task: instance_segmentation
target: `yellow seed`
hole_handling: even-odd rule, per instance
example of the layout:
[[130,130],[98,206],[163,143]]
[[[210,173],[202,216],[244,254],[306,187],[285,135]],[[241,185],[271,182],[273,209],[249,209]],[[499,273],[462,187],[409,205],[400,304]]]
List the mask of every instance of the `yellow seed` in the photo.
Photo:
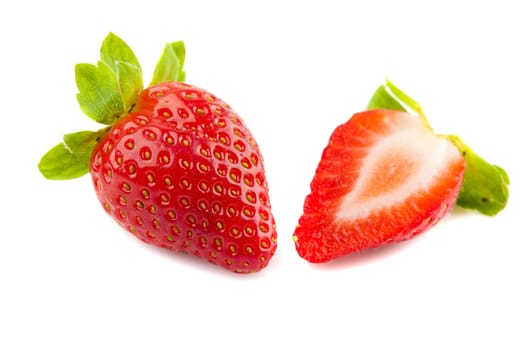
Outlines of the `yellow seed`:
[[127,216],[126,212],[122,209],[120,209],[119,212],[120,217],[123,219],[125,219]]
[[149,199],[150,197],[150,192],[148,190],[144,189],[141,192],[144,199]]
[[182,179],[181,182],[181,186],[186,189],[188,189],[190,186],[190,182],[186,179]]
[[208,187],[207,183],[203,182],[200,182],[199,187],[203,192],[207,192],[208,191]]
[[151,174],[147,174],[147,181],[152,184],[153,182],[154,184],[154,176]]
[[213,203],[213,209],[214,213],[218,214],[219,213],[221,212],[221,206],[219,204],[215,203],[214,205]]

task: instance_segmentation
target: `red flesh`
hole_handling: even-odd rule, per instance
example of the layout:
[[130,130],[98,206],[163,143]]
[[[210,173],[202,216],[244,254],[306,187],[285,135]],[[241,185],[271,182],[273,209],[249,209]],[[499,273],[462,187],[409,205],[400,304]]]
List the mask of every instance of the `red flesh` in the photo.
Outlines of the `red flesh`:
[[[323,262],[362,250],[409,239],[436,224],[454,204],[462,183],[465,165],[464,160],[455,147],[445,139],[433,134],[417,117],[406,113],[384,110],[375,110],[356,114],[347,122],[335,130],[324,152],[311,185],[311,192],[306,198],[303,213],[294,234],[295,245],[299,255],[311,262]],[[423,146],[402,136],[398,136],[395,143],[385,147],[382,143],[394,135],[403,135],[407,129],[419,137],[422,133],[433,151],[430,157],[445,157],[431,161],[433,172],[424,171],[419,181],[423,182],[423,186],[412,184],[414,174],[428,161],[419,148]],[[370,172],[359,180],[366,166]],[[404,192],[402,186],[410,186],[412,192]],[[437,138],[437,146],[441,148],[436,151],[434,138]]]

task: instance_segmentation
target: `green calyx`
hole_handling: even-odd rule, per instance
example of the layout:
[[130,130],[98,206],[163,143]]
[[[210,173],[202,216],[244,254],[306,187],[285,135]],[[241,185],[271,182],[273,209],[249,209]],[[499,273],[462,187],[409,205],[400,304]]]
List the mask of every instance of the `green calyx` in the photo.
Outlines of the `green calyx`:
[[[83,112],[97,123],[110,126],[133,110],[138,97],[143,90],[143,79],[141,67],[134,53],[124,41],[111,32],[103,41],[100,51],[100,59],[97,65],[83,63],[75,65],[75,79],[78,90],[77,99],[80,107]],[[97,131],[83,131],[64,135],[63,141],[52,148],[41,158],[38,168],[44,177],[51,180],[62,180],[78,178],[88,173],[90,160],[93,150],[100,140],[108,131],[110,127],[105,127]],[[167,44],[155,68],[150,86],[169,81],[185,81],[185,73],[183,69],[185,58],[185,47],[182,41]]]
[[[466,166],[462,186],[455,205],[463,208],[476,210],[485,215],[494,216],[504,209],[507,203],[509,194],[508,188],[509,182],[509,178],[505,170],[499,166],[490,164],[476,153],[462,141],[460,137],[456,135],[446,135],[447,139],[457,148],[465,160]],[[367,106],[367,109],[376,109],[381,108],[408,112],[412,112],[422,118],[426,125],[431,128],[431,127],[420,105],[397,87],[387,79],[385,84],[381,85],[374,93]]]
[[505,170],[499,166],[490,164],[478,155],[462,141],[460,137],[456,135],[447,135],[448,139],[457,147],[465,159],[466,167],[463,184],[456,203],[460,207],[471,209],[477,209],[482,213],[489,216],[495,216],[506,206],[509,195],[508,185],[510,184],[509,178]]

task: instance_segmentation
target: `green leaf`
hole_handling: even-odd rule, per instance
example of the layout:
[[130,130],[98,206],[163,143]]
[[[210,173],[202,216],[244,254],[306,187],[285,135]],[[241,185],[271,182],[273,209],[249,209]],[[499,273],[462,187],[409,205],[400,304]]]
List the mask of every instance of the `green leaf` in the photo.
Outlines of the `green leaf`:
[[166,44],[166,45],[162,54],[156,66],[150,86],[156,85],[163,82],[176,81],[185,82],[186,74],[183,69],[185,60],[185,54],[186,54],[184,42],[182,41]]
[[[499,166],[490,164],[478,155],[457,136],[453,135],[446,136],[458,149],[465,159],[466,166],[463,183],[456,204],[461,207],[476,210],[488,216],[493,216],[500,212],[507,204],[509,193],[508,188],[509,182],[509,178],[505,170]],[[420,116],[427,125],[431,128],[421,106],[409,96],[387,79],[385,84],[379,87],[374,93],[367,107],[369,109],[375,109],[382,108],[401,111],[414,112]]]
[[376,109],[381,108],[400,111],[413,112],[419,116],[430,129],[431,127],[425,114],[421,106],[413,99],[405,93],[389,80],[386,78],[385,84],[381,85],[375,92],[368,104],[367,109]]
[[380,109],[386,109],[400,111],[406,111],[406,109],[398,102],[396,98],[391,95],[388,91],[385,85],[383,84],[375,91],[367,106],[367,110]]
[[494,216],[504,209],[508,201],[509,193],[508,187],[509,183],[509,177],[503,168],[489,163],[479,156],[456,135],[449,135],[448,138],[458,149],[465,159],[466,165],[465,173],[461,190],[457,199],[456,205],[464,208],[477,210],[482,213],[489,216]]
[[58,144],[49,150],[41,159],[38,165],[39,170],[44,177],[51,180],[66,180],[80,177],[88,173],[91,155],[95,147],[98,143],[100,139],[108,130],[107,127],[96,132],[90,131],[83,131],[64,135],[62,143]]
[[75,66],[75,77],[78,90],[77,99],[84,113],[97,122],[108,125],[112,124],[123,115],[130,112],[143,88],[142,72],[138,61],[133,52],[125,42],[111,32],[103,42],[101,48],[101,59],[96,66],[91,64],[79,64]]
[[426,117],[421,106],[414,100],[395,85],[390,81],[386,78],[386,88],[393,93],[396,98],[397,98],[403,103],[420,116],[425,120],[427,124]]

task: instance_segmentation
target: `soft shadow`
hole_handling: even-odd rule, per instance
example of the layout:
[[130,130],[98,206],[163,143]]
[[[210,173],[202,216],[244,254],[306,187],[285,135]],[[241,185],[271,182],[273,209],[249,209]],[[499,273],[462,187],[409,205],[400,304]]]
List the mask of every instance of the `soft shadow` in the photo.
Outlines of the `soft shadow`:
[[466,209],[465,209],[461,207],[457,206],[454,206],[450,211],[445,218],[447,219],[450,217],[454,219],[458,219],[458,218],[475,215],[479,214],[474,210]]
[[325,263],[314,263],[310,264],[312,268],[320,270],[334,270],[354,268],[362,267],[365,265],[387,259],[392,256],[403,253],[403,251],[409,249],[411,246],[416,244],[423,236],[419,235],[409,240],[392,244],[390,244],[381,247],[368,249],[363,251],[340,257]]
[[262,278],[273,262],[272,259],[267,267],[257,272],[249,273],[236,273],[226,269],[218,265],[201,258],[182,252],[173,251],[153,245],[145,243],[133,237],[142,248],[171,262],[178,265],[177,269],[187,269],[201,273],[209,274],[215,277],[222,275],[226,278],[234,280],[252,280],[258,278]]

